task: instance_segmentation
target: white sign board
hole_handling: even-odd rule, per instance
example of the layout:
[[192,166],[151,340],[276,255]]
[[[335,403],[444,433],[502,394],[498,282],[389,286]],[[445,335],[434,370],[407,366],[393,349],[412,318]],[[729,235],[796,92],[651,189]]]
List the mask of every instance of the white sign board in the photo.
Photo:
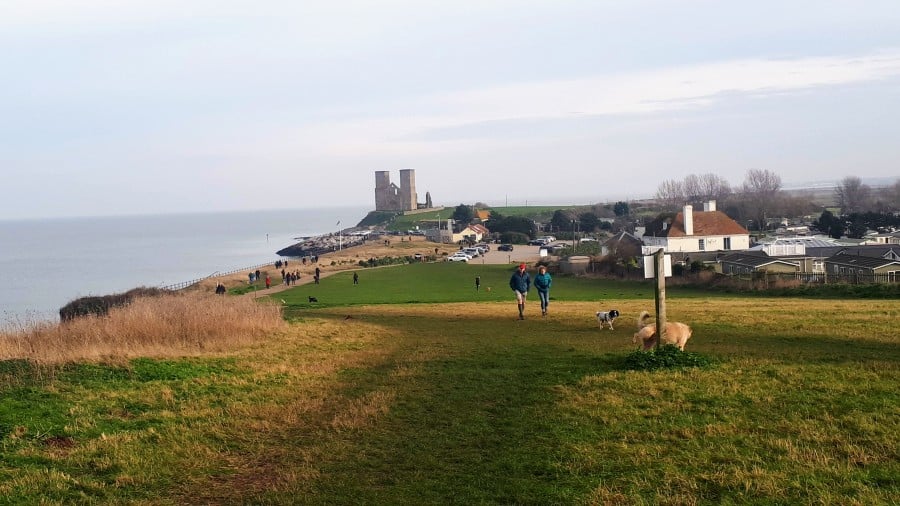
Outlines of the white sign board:
[[[654,256],[643,256],[644,275],[645,279],[655,278]],[[663,255],[664,271],[665,277],[671,277],[672,275],[671,255]]]

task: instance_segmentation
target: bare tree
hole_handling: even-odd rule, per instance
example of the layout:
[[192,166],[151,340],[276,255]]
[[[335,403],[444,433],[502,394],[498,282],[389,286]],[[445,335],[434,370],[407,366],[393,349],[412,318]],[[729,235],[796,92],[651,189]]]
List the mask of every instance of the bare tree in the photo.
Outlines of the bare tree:
[[862,180],[856,176],[846,176],[835,189],[835,196],[841,209],[841,213],[845,215],[865,210],[864,207],[868,205],[871,194],[871,188],[867,185],[862,183]]
[[659,186],[656,194],[656,198],[663,207],[666,208],[674,209],[684,204],[686,197],[682,183],[672,180],[664,180]]
[[883,193],[886,205],[890,211],[896,212],[900,210],[900,178],[894,184],[887,187],[883,190]]
[[750,169],[747,173],[743,186],[744,193],[761,197],[772,197],[776,195],[781,188],[782,181],[780,176],[771,171],[763,169]]
[[728,197],[732,192],[730,185],[726,180],[713,173],[708,173],[703,175],[689,174],[681,181],[672,181],[668,180],[661,183],[657,191],[656,198],[666,208],[677,208],[687,203],[701,204],[711,200],[721,201]]
[[780,176],[771,171],[762,169],[749,169],[742,187],[743,204],[747,211],[746,215],[755,219],[760,230],[764,230],[767,226],[767,221],[771,210],[779,205],[779,199],[782,182]]
[[699,176],[699,180],[700,194],[705,201],[711,200],[715,200],[719,201],[723,200],[732,193],[731,187],[727,180],[713,173],[708,173]]
[[694,174],[688,174],[684,179],[681,185],[685,198],[686,202],[694,202],[701,198],[701,189],[700,178]]

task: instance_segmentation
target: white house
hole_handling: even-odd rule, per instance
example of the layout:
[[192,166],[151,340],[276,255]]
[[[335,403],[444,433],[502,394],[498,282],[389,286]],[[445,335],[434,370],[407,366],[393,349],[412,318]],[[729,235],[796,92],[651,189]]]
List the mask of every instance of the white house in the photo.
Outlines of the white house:
[[710,201],[704,204],[704,212],[694,212],[692,205],[685,205],[682,212],[675,215],[658,219],[648,225],[642,238],[644,245],[661,247],[668,252],[691,252],[745,250],[750,247],[750,234],[746,229],[722,212],[716,210],[716,201]]
[[444,223],[439,223],[440,228],[427,230],[426,235],[427,240],[434,242],[445,243],[458,243],[470,237],[475,242],[479,242],[490,233],[488,229],[482,225],[478,224],[468,225],[458,232],[454,232],[454,221],[449,219]]

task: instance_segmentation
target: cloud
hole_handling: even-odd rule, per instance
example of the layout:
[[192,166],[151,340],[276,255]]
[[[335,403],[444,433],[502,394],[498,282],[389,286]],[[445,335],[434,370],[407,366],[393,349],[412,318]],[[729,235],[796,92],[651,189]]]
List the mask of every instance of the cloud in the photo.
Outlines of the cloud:
[[[829,87],[856,85],[900,76],[900,49],[859,56],[843,56],[771,60],[751,59],[672,67],[639,72],[588,77],[580,79],[531,82],[425,95],[400,101],[369,105],[367,110],[336,111],[341,118],[267,133],[264,149],[268,152],[281,146],[317,152],[325,156],[350,157],[411,155],[469,148],[476,150],[491,142],[516,142],[509,136],[527,129],[527,124],[581,122],[590,117],[652,116],[680,111],[709,109],[721,102],[739,97],[764,98],[789,93],[810,93]],[[495,122],[503,135],[491,135],[489,126]],[[514,123],[526,124],[526,128],[509,128]],[[519,141],[532,142],[526,134]]]

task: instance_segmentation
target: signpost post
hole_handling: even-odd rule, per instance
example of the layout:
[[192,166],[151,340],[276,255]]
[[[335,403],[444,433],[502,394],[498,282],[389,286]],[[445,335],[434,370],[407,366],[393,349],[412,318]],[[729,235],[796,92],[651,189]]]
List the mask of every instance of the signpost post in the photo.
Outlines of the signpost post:
[[662,341],[666,335],[666,315],[665,272],[664,251],[660,248],[653,256],[654,260],[655,288],[656,322],[657,336],[656,349],[658,350]]
[[645,247],[644,252],[644,274],[645,278],[655,278],[655,298],[657,341],[655,346],[657,350],[666,334],[666,307],[665,278],[672,275],[671,266],[671,257],[665,254],[664,248],[659,248],[654,251],[649,247]]

